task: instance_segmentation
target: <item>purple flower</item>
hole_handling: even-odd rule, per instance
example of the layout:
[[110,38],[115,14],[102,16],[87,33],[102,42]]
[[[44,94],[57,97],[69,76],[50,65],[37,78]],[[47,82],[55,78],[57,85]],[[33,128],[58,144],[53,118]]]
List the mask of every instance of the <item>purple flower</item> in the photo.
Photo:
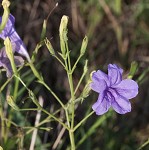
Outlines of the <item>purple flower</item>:
[[107,112],[111,106],[117,113],[121,114],[124,114],[131,111],[131,104],[129,101],[129,99],[134,98],[138,93],[138,84],[134,81],[130,79],[126,79],[122,80],[122,75],[123,71],[121,68],[114,64],[109,64],[108,67],[108,75],[103,72],[99,70],[98,71],[93,73],[92,78],[91,87],[95,92],[100,93],[97,101],[92,107],[92,108],[96,113],[97,115],[101,115]]
[[[0,32],[0,39],[1,37],[4,41],[6,38],[6,37],[10,37],[9,38],[11,41],[14,52],[16,52],[27,58],[28,62],[30,59],[30,58],[25,46],[23,42],[15,30],[14,26],[15,20],[15,19],[10,13],[8,20],[4,29],[2,32],[1,34]],[[2,17],[0,17],[0,22],[2,21]]]
[[[7,38],[5,37],[9,37],[10,40],[12,45],[13,53],[17,52],[17,53],[22,55],[22,56],[26,57],[27,60],[30,61],[30,58],[25,46],[23,42],[15,30],[14,26],[15,20],[15,19],[10,13],[8,20],[4,29],[3,30],[0,34],[0,38],[4,40]],[[1,50],[0,48],[0,67],[4,67],[6,69],[7,73],[7,77],[11,77],[12,73],[12,70],[10,62],[7,56],[5,51],[5,47],[4,46]],[[22,57],[20,56],[14,56],[14,61],[15,59],[16,66],[20,66],[23,65],[24,61]],[[0,24],[2,20],[2,17],[0,17]]]

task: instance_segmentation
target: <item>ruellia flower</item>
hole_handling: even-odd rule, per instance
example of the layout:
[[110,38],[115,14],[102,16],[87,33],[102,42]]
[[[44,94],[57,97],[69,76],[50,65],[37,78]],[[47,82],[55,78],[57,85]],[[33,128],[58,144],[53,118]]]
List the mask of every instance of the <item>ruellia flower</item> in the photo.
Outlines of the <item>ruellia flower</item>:
[[[0,38],[4,40],[8,37],[9,37],[10,41],[11,41],[13,53],[17,52],[19,54],[23,56],[29,61],[30,61],[30,58],[25,46],[23,42],[15,30],[14,26],[15,20],[15,18],[10,14],[7,22],[4,29],[3,30],[0,34]],[[11,77],[12,73],[12,70],[10,62],[7,56],[5,51],[5,47],[2,47],[0,50],[0,67],[4,67],[6,69],[7,73],[7,77]],[[16,66],[20,66],[23,65],[24,61],[22,57],[20,56],[14,56],[14,58]],[[0,17],[0,24],[2,20],[2,17]]]
[[122,77],[123,69],[114,64],[109,64],[108,67],[108,74],[106,74],[100,70],[97,71],[92,74],[92,81],[90,85],[92,90],[98,93],[99,93],[98,99],[97,102],[93,104],[92,108],[96,113],[97,115],[101,115],[107,112],[111,106],[117,113],[122,114],[124,114],[131,111],[131,104],[129,100],[130,99],[135,97],[138,93],[138,85],[135,81],[130,79],[126,79],[122,80]]
[[[0,39],[1,37],[4,41],[6,38],[7,37],[9,37],[10,40],[13,48],[13,51],[18,53],[27,58],[28,62],[30,59],[30,58],[25,46],[23,42],[16,31],[15,30],[14,26],[15,20],[14,16],[10,14],[8,20],[4,29],[3,30],[1,34],[0,32]],[[0,24],[2,20],[2,17],[0,17]]]

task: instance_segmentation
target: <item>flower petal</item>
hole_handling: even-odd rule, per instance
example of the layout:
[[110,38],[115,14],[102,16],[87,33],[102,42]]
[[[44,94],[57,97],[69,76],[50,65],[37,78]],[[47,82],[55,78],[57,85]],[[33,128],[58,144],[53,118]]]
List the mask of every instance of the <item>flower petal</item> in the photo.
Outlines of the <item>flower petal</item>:
[[[14,33],[12,32],[15,32],[14,27],[15,18],[10,14],[8,20],[4,29],[0,35],[0,39],[1,37],[4,41],[5,39],[5,38],[10,36]],[[1,16],[0,18],[1,18],[0,21],[1,23],[2,18]]]
[[14,59],[16,67],[19,67],[23,65],[24,63],[24,59],[20,56],[14,56]]
[[96,113],[97,115],[101,115],[107,112],[109,109],[111,105],[111,103],[108,99],[106,95],[103,93],[101,93],[98,98],[97,102],[93,104],[92,108]]
[[1,37],[4,41],[6,37],[9,37],[11,41],[14,53],[15,51],[17,52],[23,56],[27,58],[28,61],[30,61],[30,58],[25,46],[23,42],[20,37],[15,30],[14,25],[15,19],[10,13],[8,20],[4,29],[0,35],[0,39]]
[[107,83],[108,87],[110,82],[109,81],[108,75],[101,71],[102,70],[97,70],[99,71],[93,73],[92,77],[93,78],[91,79],[96,78],[96,80],[100,80],[98,79],[103,80]]
[[131,111],[131,104],[127,98],[126,100],[126,98],[119,95],[115,93],[116,94],[112,93],[112,95],[113,95],[111,104],[113,108],[116,112],[120,114],[124,114]]
[[[15,51],[21,55],[25,57],[26,57],[27,60],[30,61],[30,58],[25,46],[21,39],[18,39],[18,41],[13,42],[12,37],[10,39],[12,43],[12,46],[14,50]],[[17,34],[16,32],[15,34]]]
[[9,76],[9,79],[12,75],[12,69],[9,59],[6,57],[2,57],[4,58],[0,58],[0,67],[4,67],[6,70],[6,74],[8,78]]
[[120,95],[128,99],[134,98],[138,93],[138,84],[134,81],[130,79],[127,79],[123,80],[120,82],[121,83],[115,86],[116,90],[119,94]]
[[107,85],[105,81],[100,79],[94,78],[93,76],[92,80],[94,81],[90,84],[92,90],[93,90],[98,93],[100,93],[104,91],[106,89]]
[[114,85],[120,83],[122,80],[122,74],[123,70],[121,68],[114,64],[112,65],[113,64],[109,64],[108,67],[108,75],[110,82],[111,85]]

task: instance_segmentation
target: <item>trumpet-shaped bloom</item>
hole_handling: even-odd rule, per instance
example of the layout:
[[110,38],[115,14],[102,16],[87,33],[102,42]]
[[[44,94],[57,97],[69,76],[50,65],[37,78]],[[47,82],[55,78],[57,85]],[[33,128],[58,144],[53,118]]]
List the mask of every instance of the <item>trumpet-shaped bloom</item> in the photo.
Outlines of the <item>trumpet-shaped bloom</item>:
[[[25,46],[23,42],[15,30],[14,26],[15,20],[15,19],[10,13],[8,20],[4,29],[3,30],[1,34],[0,32],[0,39],[1,37],[4,41],[6,38],[6,37],[10,37],[9,38],[11,41],[14,52],[16,52],[27,58],[29,61],[30,59],[30,58],[27,51]],[[2,17],[0,17],[0,22],[2,21]]]
[[135,81],[130,79],[126,79],[122,80],[122,75],[123,71],[121,68],[114,64],[109,64],[108,67],[108,74],[106,74],[103,72],[99,70],[98,71],[93,73],[92,76],[91,89],[100,94],[99,95],[97,102],[94,104],[93,104],[92,108],[96,113],[97,115],[101,115],[107,112],[111,106],[117,113],[122,114],[124,114],[131,111],[131,104],[129,101],[129,99],[134,98],[138,93],[138,85]]
[[[13,53],[17,52],[19,54],[25,57],[26,57],[27,60],[30,61],[30,58],[25,46],[23,42],[15,30],[14,26],[15,20],[15,18],[10,14],[7,22],[4,29],[3,30],[0,34],[0,38],[4,40],[5,40],[8,36],[10,40],[12,45]],[[5,47],[3,47],[0,51],[0,67],[4,67],[6,69],[7,73],[7,77],[11,77],[12,73],[12,70],[10,62],[7,56],[5,51]],[[23,59],[21,56],[14,56],[15,62],[17,67],[18,66],[23,65],[24,60]],[[0,17],[0,24],[2,20],[2,17]]]

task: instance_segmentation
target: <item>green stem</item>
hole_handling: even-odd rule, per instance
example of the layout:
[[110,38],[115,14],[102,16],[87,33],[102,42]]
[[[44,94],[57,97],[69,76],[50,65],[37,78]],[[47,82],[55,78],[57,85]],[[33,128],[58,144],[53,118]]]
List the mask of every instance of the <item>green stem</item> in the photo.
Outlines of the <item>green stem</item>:
[[75,145],[74,136],[74,132],[71,130],[69,130],[69,133],[71,145],[71,150],[75,150]]
[[63,103],[62,102],[58,97],[51,89],[43,80],[40,80],[40,83],[46,87],[46,88],[54,97],[59,103],[62,107],[64,110],[65,108],[65,107]]
[[18,78],[15,78],[15,83],[14,92],[14,96],[13,94],[14,101],[16,101],[17,95],[18,94],[19,82]]
[[65,69],[65,66],[61,60],[55,55],[53,55],[60,63]]
[[[75,107],[74,109],[75,104],[74,100],[75,102],[74,89],[73,85],[72,72],[71,65],[69,51],[68,47],[68,43],[65,44],[66,47],[68,60],[68,67],[67,74],[70,88],[71,96],[71,102],[72,116],[71,125],[71,129],[73,129],[74,125],[74,117],[75,109],[74,111]],[[65,64],[67,64],[66,62]]]
[[[13,126],[18,127],[18,125],[14,122],[8,119],[9,118],[5,118],[3,119],[6,123],[6,125],[9,121]],[[8,126],[7,125],[7,127],[8,127]]]
[[[40,108],[40,104],[38,105],[35,103],[38,108],[42,110],[40,111],[42,111],[50,116],[55,120],[65,127],[68,131],[69,129],[66,125],[53,115],[51,114],[41,107]],[[26,87],[26,86],[24,82],[19,78],[21,77],[16,76],[24,86],[29,92],[31,91]],[[46,86],[47,88],[48,86],[41,80],[43,84],[44,83]],[[56,96],[54,92],[53,94]],[[36,73],[36,70],[35,71]],[[50,89],[50,88],[49,87],[49,89]],[[65,106],[64,107],[65,109]]]
[[69,128],[70,128],[70,122],[68,112],[67,108],[65,108],[65,111],[67,123]]
[[7,79],[7,81],[1,86],[0,91],[1,92],[2,92],[8,83],[12,80],[13,76],[11,78]]
[[36,108],[27,108],[23,109],[18,110],[20,111],[38,111],[40,109]]
[[30,62],[29,65],[31,68],[31,69],[38,80],[42,80],[41,76],[40,75],[34,66],[32,62]]
[[34,74],[37,78],[39,80],[39,84],[40,83],[46,87],[46,88],[54,97],[59,103],[62,107],[64,110],[65,107],[63,103],[62,102],[58,97],[51,89],[44,81],[43,79],[38,72],[32,63],[29,64]]
[[80,54],[78,58],[73,67],[71,72],[73,73],[79,61],[83,55]]
[[65,44],[66,47],[68,60],[68,70],[71,71],[71,65],[69,52],[68,43]]
[[41,107],[40,110],[41,108],[41,112],[42,111],[48,115],[52,117],[50,118],[52,118],[58,122],[64,127],[68,130],[69,130],[71,129],[67,126],[57,118],[53,115],[51,114]]
[[7,138],[7,136],[6,138],[5,131],[4,125],[5,125],[4,121],[4,117],[2,105],[2,101],[0,99],[0,111],[1,125],[1,137],[3,142],[3,138],[5,143]]
[[80,128],[80,125],[90,117],[94,112],[93,110],[92,112],[91,112],[84,118],[74,127],[74,132],[79,126]]
[[[52,116],[49,116],[46,118],[37,125],[36,128],[40,126],[45,123],[49,122],[49,121],[51,117]],[[55,115],[60,112],[60,109],[59,109],[52,114]],[[31,129],[27,131],[26,134],[28,134],[34,130],[35,129]]]
[[77,91],[84,77],[86,73],[84,72],[81,77],[75,89],[74,93],[75,95]]
[[72,74],[71,65],[69,53],[68,46],[66,46],[67,50],[68,58],[68,62],[69,70],[67,70],[67,74],[70,88],[71,96],[71,105],[70,105],[72,113],[71,111],[72,115],[71,113],[71,129],[69,131],[70,140],[71,144],[71,150],[75,150],[75,142],[73,129],[74,127],[74,121],[75,107],[75,99],[74,90],[73,81]]

